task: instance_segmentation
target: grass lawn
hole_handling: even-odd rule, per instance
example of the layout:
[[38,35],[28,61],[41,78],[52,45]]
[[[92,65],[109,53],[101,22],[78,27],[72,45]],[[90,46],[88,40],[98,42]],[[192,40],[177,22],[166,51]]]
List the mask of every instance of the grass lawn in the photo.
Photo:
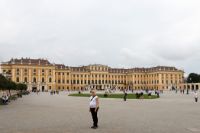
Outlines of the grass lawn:
[[[124,96],[124,94],[109,94],[108,97],[104,97],[104,94],[98,94],[97,93],[98,97],[103,98],[115,98],[122,99]],[[90,97],[90,94],[79,94],[75,93],[77,94],[69,94],[69,96],[80,97]],[[144,94],[143,97],[143,99],[155,99],[158,97],[155,95],[153,95],[150,97],[149,98],[147,94]],[[136,95],[134,94],[128,94],[127,99],[136,99]]]

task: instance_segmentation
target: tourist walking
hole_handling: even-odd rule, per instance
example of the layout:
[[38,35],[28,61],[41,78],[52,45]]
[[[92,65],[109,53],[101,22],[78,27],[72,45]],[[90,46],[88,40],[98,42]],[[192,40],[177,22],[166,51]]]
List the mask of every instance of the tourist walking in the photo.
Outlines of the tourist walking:
[[178,93],[178,89],[175,89],[175,92]]
[[187,89],[187,96],[189,93],[189,89]]
[[161,91],[157,90],[156,91],[157,98],[161,97],[160,96],[160,92]]
[[96,91],[95,90],[91,90],[90,104],[88,105],[90,105],[90,109],[89,110],[91,113],[93,121],[93,126],[90,128],[95,129],[99,128],[98,127],[98,117],[97,113],[98,115],[99,105],[99,99],[97,95],[96,96]]
[[126,90],[124,90],[124,101],[128,100],[127,99],[127,95],[128,95]]
[[152,93],[152,91],[150,89],[148,92],[148,97],[151,97]]
[[196,90],[194,93],[195,102],[198,102],[198,94]]

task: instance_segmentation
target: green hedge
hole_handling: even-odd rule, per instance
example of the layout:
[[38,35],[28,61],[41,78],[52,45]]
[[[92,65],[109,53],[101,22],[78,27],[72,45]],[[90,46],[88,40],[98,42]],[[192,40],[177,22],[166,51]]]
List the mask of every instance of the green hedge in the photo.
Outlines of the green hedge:
[[[116,98],[120,99],[121,97],[121,100],[124,96],[124,94],[108,94],[107,96],[103,96],[106,94],[98,94],[97,93],[98,97],[103,98]],[[90,94],[69,94],[69,96],[80,97],[90,97]],[[147,94],[145,94],[141,97],[144,99],[154,99],[159,98],[155,95],[153,95],[149,97]],[[136,94],[128,94],[127,97],[127,99],[137,99],[136,96]]]

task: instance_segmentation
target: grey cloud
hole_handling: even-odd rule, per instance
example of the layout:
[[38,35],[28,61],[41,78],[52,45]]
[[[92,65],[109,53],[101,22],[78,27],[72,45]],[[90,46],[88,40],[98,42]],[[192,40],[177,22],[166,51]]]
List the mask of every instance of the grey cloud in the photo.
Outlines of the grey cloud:
[[67,65],[85,65],[93,63],[100,63],[115,67],[131,67],[142,66],[146,67],[158,65],[165,65],[176,66],[180,68],[184,68],[186,72],[200,72],[199,67],[200,36],[200,7],[199,9],[200,1],[194,0],[170,0],[166,1],[154,0],[143,0],[137,1],[128,0],[124,1],[120,0],[103,0],[99,1],[87,0],[82,1],[78,0],[69,1],[65,0],[17,0],[1,0],[0,3],[0,53],[0,60],[5,61],[12,57],[18,57],[47,58],[56,63],[63,63]]

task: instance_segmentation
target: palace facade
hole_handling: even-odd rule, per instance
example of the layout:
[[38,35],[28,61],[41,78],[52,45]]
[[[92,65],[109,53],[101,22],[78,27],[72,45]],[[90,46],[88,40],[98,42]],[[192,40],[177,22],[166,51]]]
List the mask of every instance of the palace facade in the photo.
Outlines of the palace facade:
[[17,83],[26,83],[29,90],[50,90],[54,89],[59,90],[81,90],[93,88],[103,90],[108,88],[113,89],[160,89],[158,90],[165,89],[171,89],[172,87],[179,88],[184,81],[184,71],[178,69],[174,67],[160,66],[149,68],[112,68],[108,66],[104,65],[95,64],[91,65],[78,67],[74,67],[66,66],[62,64],[54,64],[45,59],[38,59],[22,58],[20,59],[11,59],[10,61],[1,63],[1,70],[3,74],[8,78]]

